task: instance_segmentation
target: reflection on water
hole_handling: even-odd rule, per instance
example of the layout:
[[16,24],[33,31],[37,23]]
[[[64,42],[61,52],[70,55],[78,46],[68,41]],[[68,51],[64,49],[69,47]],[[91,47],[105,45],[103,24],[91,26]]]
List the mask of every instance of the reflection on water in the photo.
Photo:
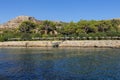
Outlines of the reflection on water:
[[120,80],[120,56],[119,49],[108,49],[90,48],[1,48],[0,51],[0,80]]

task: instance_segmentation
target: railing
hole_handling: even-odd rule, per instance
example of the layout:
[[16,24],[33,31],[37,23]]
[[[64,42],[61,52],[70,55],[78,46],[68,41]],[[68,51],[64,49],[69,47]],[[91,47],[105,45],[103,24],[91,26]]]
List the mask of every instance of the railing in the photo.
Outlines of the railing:
[[[37,40],[43,41],[44,40],[120,40],[120,37],[114,36],[116,37],[46,37],[42,38],[38,37],[33,37],[35,38],[30,39],[30,41]],[[23,41],[25,39],[17,38],[8,38],[8,41]],[[26,38],[26,40],[27,40],[27,39]]]

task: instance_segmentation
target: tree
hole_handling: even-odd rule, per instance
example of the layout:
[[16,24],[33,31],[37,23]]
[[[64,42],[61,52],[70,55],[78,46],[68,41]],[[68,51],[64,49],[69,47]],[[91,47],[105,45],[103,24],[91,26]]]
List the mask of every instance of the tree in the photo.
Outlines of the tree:
[[71,35],[76,34],[77,27],[76,23],[72,22],[70,22],[70,23],[66,25],[63,29],[64,34],[67,35]]
[[119,30],[120,20],[116,20],[115,19],[111,20],[113,30],[114,28],[117,33],[120,29]]
[[32,40],[31,34],[27,33],[22,33],[21,36],[21,40],[25,40],[24,41],[28,40]]
[[110,20],[101,20],[103,21],[99,21],[98,30],[100,32],[105,32],[109,31],[111,27],[112,27],[111,22]]
[[32,29],[34,29],[36,26],[36,24],[30,21],[26,21],[22,22],[19,26],[19,31],[23,33],[31,33]]
[[45,20],[43,23],[43,25],[45,30],[49,30],[51,28],[53,30],[57,29],[56,28],[56,23],[51,21]]

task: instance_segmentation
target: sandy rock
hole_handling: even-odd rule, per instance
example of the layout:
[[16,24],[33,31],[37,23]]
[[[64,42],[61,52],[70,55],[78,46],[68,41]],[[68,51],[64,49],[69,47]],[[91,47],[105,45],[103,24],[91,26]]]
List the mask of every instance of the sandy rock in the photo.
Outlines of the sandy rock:
[[33,17],[27,16],[19,16],[15,18],[1,25],[0,24],[0,28],[16,28],[24,21],[29,21],[36,22],[40,22]]

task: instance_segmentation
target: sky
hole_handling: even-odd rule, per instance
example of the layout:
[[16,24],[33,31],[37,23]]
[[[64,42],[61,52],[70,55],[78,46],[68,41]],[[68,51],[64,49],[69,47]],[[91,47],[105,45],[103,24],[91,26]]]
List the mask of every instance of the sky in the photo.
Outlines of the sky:
[[76,22],[82,19],[89,20],[101,20],[105,19],[120,18],[120,0],[0,0],[0,24],[8,21],[18,16],[24,15],[25,16],[31,16],[37,18],[35,19],[44,20],[61,21],[69,22],[72,21]]

